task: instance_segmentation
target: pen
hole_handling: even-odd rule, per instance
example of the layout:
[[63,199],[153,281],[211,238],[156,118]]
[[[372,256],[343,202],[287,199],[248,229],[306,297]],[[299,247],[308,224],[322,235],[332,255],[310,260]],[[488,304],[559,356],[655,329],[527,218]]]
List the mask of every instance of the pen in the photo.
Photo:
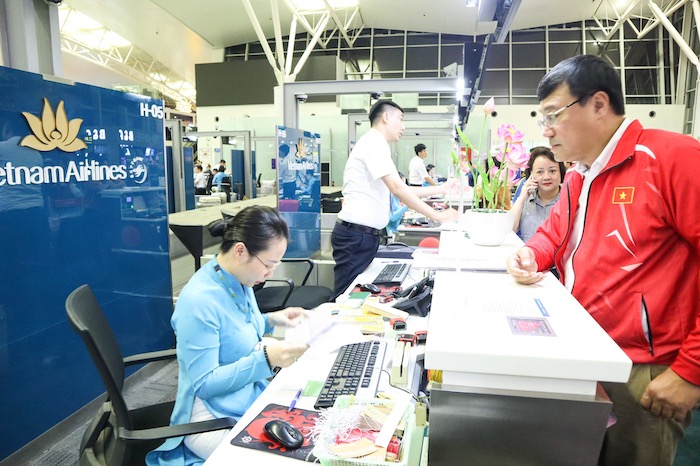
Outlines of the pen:
[[297,392],[295,396],[291,402],[289,407],[288,412],[291,412],[292,408],[293,410],[295,406],[301,395],[302,391],[301,387]]

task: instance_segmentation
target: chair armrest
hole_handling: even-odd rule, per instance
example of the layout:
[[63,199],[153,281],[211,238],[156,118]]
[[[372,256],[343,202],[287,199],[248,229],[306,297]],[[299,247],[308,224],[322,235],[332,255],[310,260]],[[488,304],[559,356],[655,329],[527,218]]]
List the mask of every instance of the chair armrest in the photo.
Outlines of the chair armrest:
[[119,426],[119,437],[124,440],[136,442],[163,439],[172,438],[224,429],[232,427],[237,423],[236,419],[228,417],[192,423],[136,430],[129,430]]
[[169,349],[165,350],[153,352],[143,353],[125,357],[123,361],[125,366],[132,365],[171,359],[176,359],[176,349]]
[[307,263],[308,267],[306,274],[300,286],[304,286],[306,283],[314,267],[314,264],[312,260],[307,258],[306,259],[300,258],[290,258],[288,259],[282,259],[282,263]]
[[111,413],[111,402],[104,402],[97,413],[93,418],[86,432],[90,432],[89,436],[82,438],[80,451],[84,451],[87,449],[91,450],[95,445],[103,430],[107,424]]

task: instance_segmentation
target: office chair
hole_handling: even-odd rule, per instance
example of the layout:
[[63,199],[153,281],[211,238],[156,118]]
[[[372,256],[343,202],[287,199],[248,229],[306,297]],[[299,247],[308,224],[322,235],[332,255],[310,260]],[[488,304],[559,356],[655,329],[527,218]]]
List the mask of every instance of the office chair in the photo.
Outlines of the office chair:
[[231,202],[232,186],[231,177],[227,175],[222,179],[221,184],[221,189],[226,195],[226,203]]
[[[282,259],[282,263],[293,263],[306,264],[308,268],[301,284],[297,286],[292,279],[269,279],[253,287],[254,293],[261,313],[271,312],[294,306],[308,309],[312,309],[323,303],[328,302],[332,294],[332,290],[324,286],[306,285],[315,265],[311,259]],[[229,221],[235,216],[221,212],[224,219],[211,222],[207,227],[213,237],[223,236]],[[214,255],[205,255],[202,259],[212,259]],[[266,286],[272,283],[279,283],[282,285]]]
[[[309,265],[301,285],[296,286],[293,280],[289,279],[269,279],[253,288],[257,303],[259,308],[262,313],[271,312],[283,309],[287,307],[301,307],[307,309],[312,309],[323,303],[328,302],[332,294],[332,290],[323,286],[307,286],[306,283],[314,267],[314,263],[309,259],[283,259],[282,263],[304,263]],[[283,285],[265,286],[270,283],[280,283]]]
[[125,366],[175,358],[175,349],[141,354],[123,358],[117,341],[89,285],[82,285],[71,293],[66,300],[66,311],[70,325],[83,340],[106,388],[107,398],[89,425],[83,436],[80,447],[80,465],[120,466],[124,465],[145,464],[145,455],[162,443],[165,439],[233,427],[237,421],[231,417],[187,424],[170,426],[169,419],[174,405],[173,401],[129,410],[122,394]]

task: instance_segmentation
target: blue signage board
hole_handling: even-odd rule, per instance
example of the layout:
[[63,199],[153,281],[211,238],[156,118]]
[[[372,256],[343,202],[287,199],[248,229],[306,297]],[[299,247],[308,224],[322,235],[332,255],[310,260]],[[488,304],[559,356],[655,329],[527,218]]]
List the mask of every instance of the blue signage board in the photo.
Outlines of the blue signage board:
[[173,305],[169,255],[164,155],[163,102],[158,100],[81,84],[68,84],[36,74],[0,67],[0,235],[5,249],[0,256],[0,415],[0,461],[105,391],[82,340],[71,329],[66,319],[65,300],[72,290],[87,282],[93,289],[117,337],[124,355],[172,347],[175,341],[169,323]]
[[320,197],[320,135],[293,128],[278,126],[276,130],[276,141],[278,149],[277,165],[278,188],[278,209],[289,225],[290,229],[290,240],[285,257],[292,258],[307,258],[320,250],[320,216],[321,212]]

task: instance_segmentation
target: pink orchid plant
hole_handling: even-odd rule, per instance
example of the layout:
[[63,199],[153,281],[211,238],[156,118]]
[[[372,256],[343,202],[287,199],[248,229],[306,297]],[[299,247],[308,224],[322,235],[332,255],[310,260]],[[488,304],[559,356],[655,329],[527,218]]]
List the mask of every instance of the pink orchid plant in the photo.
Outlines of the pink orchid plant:
[[[485,163],[471,163],[465,153],[460,157],[453,153],[452,156],[456,166],[460,168],[463,175],[471,171],[474,181],[474,190],[473,207],[482,209],[486,211],[503,211],[504,197],[509,187],[516,184],[521,170],[525,168],[529,159],[529,154],[522,144],[525,135],[511,124],[502,124],[496,131],[501,144],[495,149],[493,154],[486,152]],[[487,119],[495,109],[494,97],[488,100],[484,106],[485,117],[482,124],[479,146],[480,150]],[[480,160],[479,151],[472,144],[464,132],[457,126],[457,131],[466,149],[472,151],[472,156],[476,160]]]

